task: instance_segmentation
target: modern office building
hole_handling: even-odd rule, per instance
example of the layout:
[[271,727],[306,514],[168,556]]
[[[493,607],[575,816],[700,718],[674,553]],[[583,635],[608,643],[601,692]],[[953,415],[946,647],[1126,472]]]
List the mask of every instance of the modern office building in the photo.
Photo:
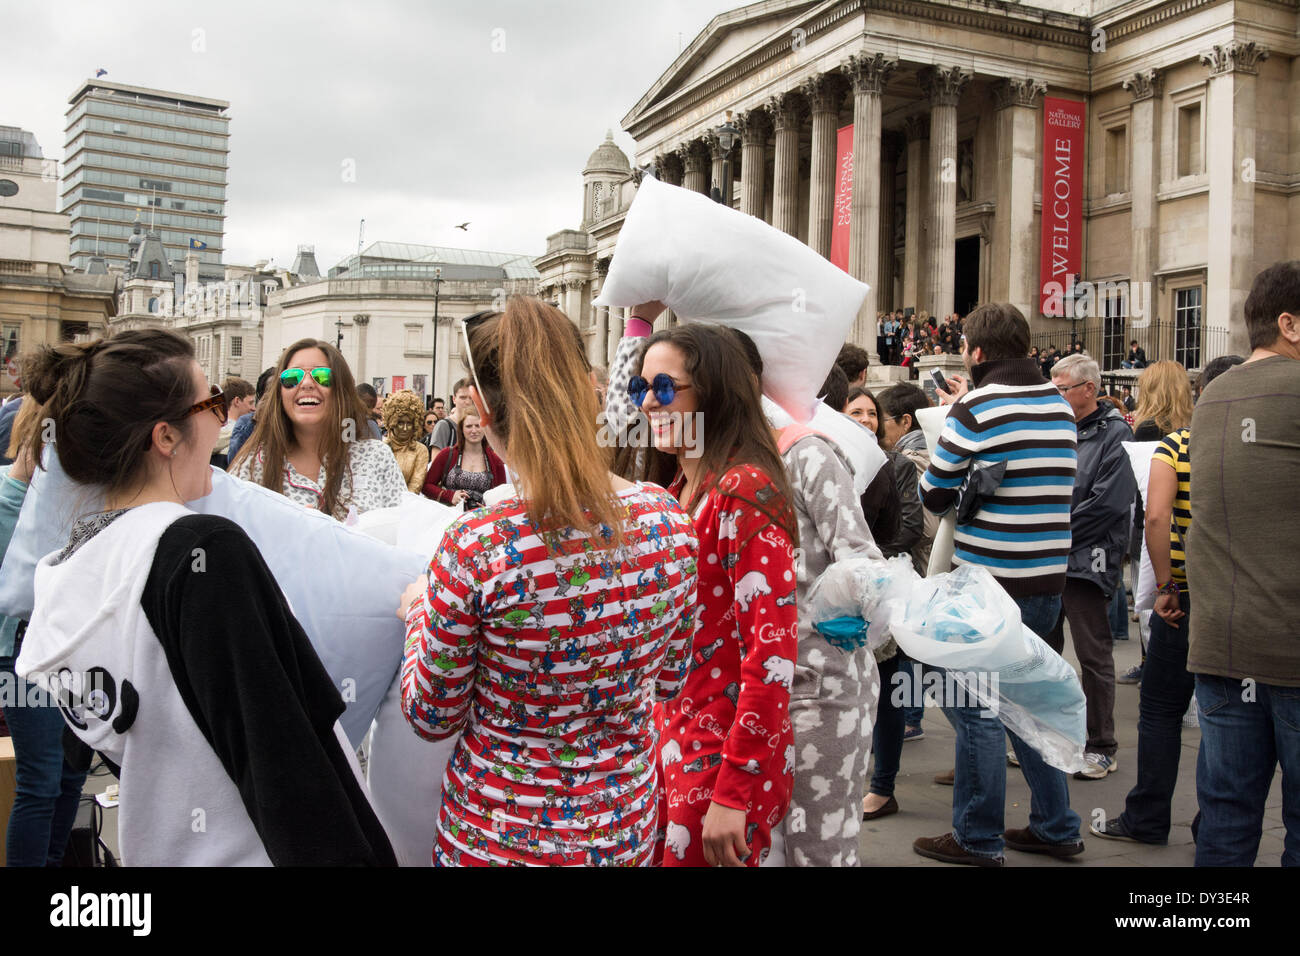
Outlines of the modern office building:
[[228,103],[221,100],[87,79],[71,97],[67,118],[61,208],[71,219],[71,257],[73,266],[85,269],[93,255],[101,255],[109,265],[126,266],[132,252],[128,245],[135,221],[159,235],[170,259],[183,259],[188,251],[197,251],[201,262],[218,263],[222,257],[228,161]]

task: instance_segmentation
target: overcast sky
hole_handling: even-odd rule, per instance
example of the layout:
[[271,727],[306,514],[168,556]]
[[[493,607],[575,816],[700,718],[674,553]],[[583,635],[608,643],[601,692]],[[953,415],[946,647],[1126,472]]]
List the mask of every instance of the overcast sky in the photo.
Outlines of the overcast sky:
[[[540,255],[548,233],[580,225],[582,166],[610,128],[631,158],[633,143],[618,123],[713,15],[743,5],[742,0],[326,0],[312,3],[236,0],[221,2],[42,2],[6,4],[0,47],[0,123],[33,131],[47,158],[62,159],[68,96],[101,66],[111,81],[228,100],[231,137],[225,261],[246,264],[269,258],[288,268],[299,243],[313,243],[323,271],[356,250],[359,220],[365,217],[365,244],[383,239]],[[344,182],[344,162],[355,164],[355,182]],[[468,234],[452,226],[470,219]]]

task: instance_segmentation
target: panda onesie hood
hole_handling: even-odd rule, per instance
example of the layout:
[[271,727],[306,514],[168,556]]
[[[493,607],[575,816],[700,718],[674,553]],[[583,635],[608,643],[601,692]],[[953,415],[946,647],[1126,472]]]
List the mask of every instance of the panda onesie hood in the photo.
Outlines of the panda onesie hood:
[[158,502],[123,511],[71,551],[48,553],[36,567],[34,608],[15,670],[55,694],[71,733],[120,768],[119,840],[124,865],[394,865],[393,851],[369,803],[354,756],[337,722],[344,705],[251,539],[229,519],[194,514],[179,504]]

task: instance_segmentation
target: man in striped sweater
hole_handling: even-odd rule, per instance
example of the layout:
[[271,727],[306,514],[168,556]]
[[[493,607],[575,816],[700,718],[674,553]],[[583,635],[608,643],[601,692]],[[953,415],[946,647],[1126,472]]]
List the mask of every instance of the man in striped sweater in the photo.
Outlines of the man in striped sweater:
[[[964,481],[976,468],[1005,462],[1005,473],[996,489],[956,526],[954,564],[977,564],[988,569],[1020,607],[1023,623],[1040,636],[1048,635],[1059,615],[1071,545],[1070,515],[1076,460],[1076,427],[1071,407],[1029,356],[1029,326],[1017,307],[1005,303],[980,306],[965,320],[961,351],[972,378],[949,378],[949,395],[939,393],[940,401],[953,404],[919,489],[925,508],[940,515],[957,505]],[[914,841],[916,853],[945,862],[1001,867],[1003,847],[1061,857],[1083,852],[1079,817],[1070,809],[1066,774],[1047,765],[1035,751],[1011,733],[1010,739],[1033,796],[1029,827],[1003,831],[1006,776],[1004,729],[995,715],[981,716],[981,709],[946,701],[943,710],[957,731],[952,833]]]

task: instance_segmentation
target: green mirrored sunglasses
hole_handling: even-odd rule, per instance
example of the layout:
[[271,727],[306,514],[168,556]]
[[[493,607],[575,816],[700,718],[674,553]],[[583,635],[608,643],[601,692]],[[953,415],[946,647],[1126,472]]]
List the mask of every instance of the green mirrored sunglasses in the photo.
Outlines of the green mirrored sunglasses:
[[[309,372],[301,368],[287,368],[280,375],[280,382],[282,387],[290,389],[298,387]],[[310,375],[318,385],[328,388],[332,386],[332,370],[328,367],[317,367],[310,369]]]

